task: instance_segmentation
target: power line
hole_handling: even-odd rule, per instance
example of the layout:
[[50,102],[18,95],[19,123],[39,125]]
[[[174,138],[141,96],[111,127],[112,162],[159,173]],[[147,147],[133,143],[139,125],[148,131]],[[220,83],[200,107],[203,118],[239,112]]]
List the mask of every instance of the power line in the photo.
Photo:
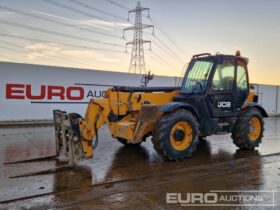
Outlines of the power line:
[[171,54],[173,57],[178,58],[182,60],[185,60],[183,59],[169,47],[163,42],[165,41],[162,41],[159,37],[155,35],[151,35],[147,33],[145,34],[151,38],[154,38],[154,42],[155,40],[159,42],[159,44],[163,46],[165,48],[163,49],[162,47],[160,48],[166,52],[170,52],[168,53]]
[[[151,19],[149,15],[148,14],[148,18],[158,29],[169,41],[170,42],[177,48],[182,52],[184,53],[170,37],[163,31],[159,28],[158,24],[155,24],[155,21]],[[153,37],[162,45],[171,53],[172,53],[172,55],[182,60],[185,60],[183,59],[176,53],[167,46],[159,37],[154,35]],[[111,0],[105,0],[113,4],[117,4],[120,7],[126,10],[129,10],[129,8],[125,7],[122,5],[115,2]],[[159,45],[155,44],[156,45],[159,47]],[[162,48],[161,48],[162,50],[164,49]]]
[[105,0],[111,4],[116,6],[125,10],[131,10],[129,8],[115,2],[111,0]]
[[163,51],[175,58],[179,58],[178,57],[177,55],[173,53],[173,51],[168,50],[162,46],[162,44],[159,40],[155,39],[155,36],[150,35],[146,33],[145,35],[149,37],[150,38],[154,38],[154,40],[153,44],[154,44],[158,47]]
[[2,46],[0,46],[0,48],[2,48],[6,50],[20,53],[23,53],[23,51],[11,48]]
[[40,15],[47,16],[49,17],[58,19],[62,20],[66,21],[65,20],[69,22],[70,21],[72,23],[77,23],[75,24],[90,26],[101,29],[108,30],[112,31],[112,29],[92,23],[87,23],[86,21],[82,21],[70,19],[66,17],[60,16],[55,15],[53,14],[37,11],[31,11],[34,13],[38,13]]
[[14,43],[9,42],[1,40],[0,41],[1,42],[11,46],[21,47],[21,46]]
[[35,31],[41,32],[58,36],[64,37],[64,38],[66,37],[79,40],[79,41],[81,40],[91,42],[93,42],[106,45],[117,47],[122,47],[122,45],[117,44],[113,43],[105,42],[91,39],[79,37],[77,36],[66,34],[54,31],[52,31],[36,27],[29,26],[21,24],[8,21],[4,20],[0,20],[0,23],[7,25],[14,26],[14,27],[18,27]]
[[[168,40],[170,42],[177,48],[177,50],[181,51],[184,55],[186,53],[180,49],[180,48],[162,29],[160,29],[157,23],[156,24],[153,18],[152,20],[148,14],[148,18],[157,28]],[[170,51],[175,55],[181,59],[184,60],[181,58],[175,53],[162,41],[157,37],[156,37],[161,44],[162,44]],[[125,7],[122,5],[115,2],[111,0],[105,0],[111,3],[112,4],[114,4],[126,10],[129,10],[129,8]]]
[[[152,20],[150,16],[148,16],[148,18],[157,28],[168,40],[170,42],[177,48],[177,50],[181,51],[184,55],[185,53],[171,38],[166,34],[168,33],[166,33],[161,29],[160,28],[156,22],[155,22],[153,18]],[[118,4],[119,6],[127,10],[129,10],[129,8],[127,8],[119,4]],[[107,0],[105,1],[114,2],[111,0]],[[159,42],[163,43],[162,41]]]
[[161,29],[159,27],[157,23],[156,24],[153,18],[152,20],[149,16],[148,19],[150,19],[150,20],[158,29],[169,41],[170,42],[174,45],[177,49],[178,50],[182,52],[184,55],[184,51],[177,45],[177,43],[172,40],[167,34],[168,33],[166,33]]
[[158,39],[158,42],[166,48],[169,52],[173,54],[173,56],[174,56],[182,60],[183,60],[179,55],[172,50],[160,39],[159,38],[158,36],[154,35],[154,37],[157,41]]
[[31,38],[17,35],[1,33],[0,34],[1,37],[14,38],[28,41],[33,42],[50,43],[57,44],[70,47],[82,49],[93,50],[109,52],[118,53],[124,53],[123,51],[119,50],[114,50],[102,48],[98,48],[94,47],[84,46],[72,44],[70,44],[62,42],[54,41],[56,42],[41,39]]
[[[84,65],[89,65],[84,63],[83,63],[79,61],[77,61],[77,62],[70,59],[55,57],[56,58],[52,57],[48,57],[47,59],[49,59],[59,61],[65,61],[77,64],[78,63]],[[26,49],[23,47],[25,46],[20,46],[15,44],[13,46],[21,48],[19,49],[24,49],[24,50],[13,49],[8,47],[0,46],[0,48],[2,48],[13,52],[24,53],[26,52]]]
[[46,59],[60,62],[62,61],[65,62],[65,61],[69,63],[69,62],[75,64],[81,64],[87,66],[91,66],[91,65],[83,63],[84,62],[77,61],[73,61],[73,60],[60,57],[49,57]]
[[173,66],[164,59],[153,51],[150,51],[151,53],[164,63],[172,67]]
[[56,60],[66,61],[71,63],[78,64],[76,63],[81,64],[87,66],[91,66],[91,65],[78,61],[74,61],[70,59],[59,57],[51,57],[51,59]]
[[119,36],[97,31],[85,28],[77,27],[71,24],[66,23],[59,21],[53,20],[49,18],[43,17],[38,15],[32,14],[17,10],[4,6],[0,5],[0,8],[6,10],[26,16],[27,16],[38,19],[49,22],[61,25],[72,28],[77,29],[84,31],[85,31],[102,35],[107,36],[108,36],[121,39]]
[[[20,50],[7,47],[1,46],[0,47],[0,48],[13,52],[21,53],[21,54],[26,52],[24,50]],[[14,46],[16,46],[15,44]],[[13,60],[12,58],[11,60]],[[2,55],[2,57],[3,57],[3,56]]]
[[44,2],[55,5],[56,6],[63,8],[67,10],[68,10],[84,15],[89,17],[94,18],[105,21],[107,21],[107,20],[101,17],[94,15],[93,15],[90,13],[85,12],[83,11],[69,6],[61,3],[58,3],[58,1],[47,0],[43,0]]
[[[161,57],[156,54],[151,50],[148,50],[149,54],[150,53],[149,57],[159,63],[171,66],[169,63],[165,62],[165,60]],[[159,58],[153,57],[155,56],[156,56]],[[152,56],[150,55],[153,54],[154,56]]]
[[126,21],[128,20],[120,16],[110,13],[100,9],[94,7],[78,1],[74,0],[68,0],[73,3],[87,8],[91,10],[99,12],[110,16],[116,18]]
[[155,60],[157,62],[165,65],[165,63],[159,59],[155,57],[150,55],[149,57],[153,60]]

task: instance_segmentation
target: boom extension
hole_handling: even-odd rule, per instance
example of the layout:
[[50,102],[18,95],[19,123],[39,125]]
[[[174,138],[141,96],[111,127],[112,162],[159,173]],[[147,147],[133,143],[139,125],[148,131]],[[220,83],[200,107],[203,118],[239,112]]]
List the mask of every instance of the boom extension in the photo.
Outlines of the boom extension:
[[[154,88],[144,88],[117,87],[107,90],[105,98],[99,99],[93,99],[89,102],[84,119],[77,113],[67,113],[62,111],[56,110],[53,111],[54,116],[55,132],[56,137],[57,155],[61,152],[71,160],[72,162],[93,157],[93,151],[97,145],[98,137],[98,131],[103,124],[106,123],[114,138],[121,138],[132,144],[140,143],[145,137],[151,133],[155,121],[160,116],[159,107],[161,105],[171,102],[173,97],[178,94],[178,87]],[[96,139],[94,145],[93,142],[94,137]]]

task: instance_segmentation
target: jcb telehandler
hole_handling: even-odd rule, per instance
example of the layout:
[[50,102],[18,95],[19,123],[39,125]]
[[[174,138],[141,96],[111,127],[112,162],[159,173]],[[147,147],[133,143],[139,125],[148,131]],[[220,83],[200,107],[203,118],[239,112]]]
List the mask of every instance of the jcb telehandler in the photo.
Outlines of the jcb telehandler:
[[140,145],[147,137],[152,136],[152,140],[155,150],[167,160],[181,160],[191,155],[195,150],[200,138],[216,134],[232,133],[233,142],[238,148],[252,150],[260,144],[263,136],[264,126],[263,118],[268,116],[265,110],[258,103],[258,96],[250,91],[250,87],[247,67],[248,59],[240,56],[240,51],[235,56],[218,54],[214,55],[207,53],[193,56],[186,71],[181,87],[134,87],[116,86],[107,90],[105,98],[90,100],[84,119],[78,114],[54,110],[54,119],[58,154],[61,150],[70,160],[75,161],[93,157],[93,152],[98,142],[98,129],[106,122],[113,138],[125,145]]

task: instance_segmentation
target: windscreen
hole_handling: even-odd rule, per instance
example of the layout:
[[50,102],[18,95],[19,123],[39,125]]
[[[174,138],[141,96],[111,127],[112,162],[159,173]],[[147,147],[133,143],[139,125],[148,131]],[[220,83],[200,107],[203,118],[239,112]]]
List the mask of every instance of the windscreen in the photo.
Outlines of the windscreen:
[[191,64],[188,69],[186,75],[186,77],[183,82],[181,92],[184,93],[203,93],[205,92],[207,87],[207,83],[213,64],[214,63],[210,60],[196,60],[191,63]]

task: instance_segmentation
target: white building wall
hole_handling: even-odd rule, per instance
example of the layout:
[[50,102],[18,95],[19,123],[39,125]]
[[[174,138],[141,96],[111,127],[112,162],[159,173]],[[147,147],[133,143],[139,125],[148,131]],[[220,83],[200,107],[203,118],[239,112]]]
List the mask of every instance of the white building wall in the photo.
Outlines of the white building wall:
[[[125,73],[102,71],[92,70],[76,69],[46,66],[22,64],[0,62],[0,121],[9,120],[49,119],[52,119],[52,110],[57,109],[84,114],[86,110],[87,103],[90,99],[92,94],[98,97],[100,96],[101,92],[107,90],[110,85],[140,86],[142,75]],[[43,99],[37,100],[29,100],[26,95],[27,94],[26,85],[31,85],[32,93],[34,95],[40,95],[41,91],[41,86],[47,87],[50,86],[60,86],[66,89],[69,87],[77,86],[76,83],[91,84],[95,84],[96,86],[77,85],[84,89],[85,97],[81,100],[76,101],[64,99],[62,101],[60,97],[54,97],[49,101],[47,94]],[[149,86],[175,86],[176,78],[172,77],[156,76],[149,84]],[[7,95],[7,84],[13,85],[13,96],[25,97],[23,99],[10,99]],[[100,84],[109,86],[97,86]],[[20,87],[14,87],[14,85],[20,85]],[[74,91],[73,94],[77,94],[79,93]],[[84,104],[79,103],[84,101]]]
[[[0,62],[0,121],[11,120],[52,119],[52,110],[57,109],[64,110],[70,112],[76,112],[84,115],[86,109],[87,103],[93,95],[100,98],[102,91],[106,90],[111,85],[140,86],[142,75],[114,72],[66,68],[34,65]],[[269,85],[255,85],[255,91],[259,96],[259,102],[266,110],[270,115],[280,114],[280,87]],[[84,91],[84,97],[80,100],[68,100],[66,97],[63,101],[58,95],[48,99],[47,90],[45,96],[41,99],[32,100],[27,98],[27,85],[31,85],[31,91],[33,95],[40,95],[42,86],[46,88],[50,86],[59,86],[66,90],[70,87],[81,87]],[[156,76],[149,84],[149,86],[176,86],[178,78],[172,77]],[[13,87],[13,97],[16,96],[22,97],[16,99],[7,97],[7,84],[16,85],[20,85],[20,87]],[[94,84],[96,86],[74,85],[78,83],[87,84]],[[80,92],[72,91],[73,96],[77,96]],[[99,86],[101,85],[109,85],[107,86]]]
[[255,92],[259,95],[259,104],[263,106],[267,112],[268,113],[272,115],[275,115],[277,110],[276,105],[278,104],[276,103],[277,97],[277,86],[269,85],[257,85]]

